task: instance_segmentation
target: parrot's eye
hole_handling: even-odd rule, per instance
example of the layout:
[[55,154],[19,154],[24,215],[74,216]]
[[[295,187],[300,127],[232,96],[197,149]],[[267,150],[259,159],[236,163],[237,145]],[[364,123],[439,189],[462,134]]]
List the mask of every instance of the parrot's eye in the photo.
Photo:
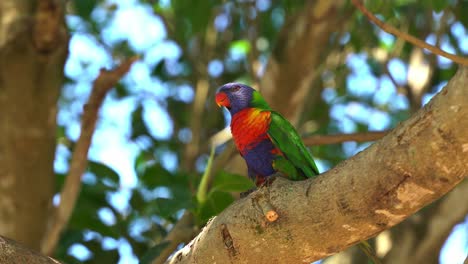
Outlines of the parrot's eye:
[[240,87],[241,86],[236,86],[232,88],[232,92],[236,92],[239,91]]

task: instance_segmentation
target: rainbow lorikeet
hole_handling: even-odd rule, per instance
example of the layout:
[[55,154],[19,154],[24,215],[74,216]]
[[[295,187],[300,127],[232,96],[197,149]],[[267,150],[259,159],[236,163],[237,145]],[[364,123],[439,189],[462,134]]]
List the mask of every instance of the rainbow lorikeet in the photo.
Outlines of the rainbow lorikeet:
[[[273,173],[280,172],[292,180],[300,180],[313,177],[320,174],[309,152],[304,145],[294,127],[280,114],[272,110],[258,91],[246,85],[238,83],[228,83],[219,88],[215,100],[219,107],[223,106],[228,109],[232,117],[230,126],[235,144],[241,155],[245,160],[247,164],[249,177],[254,180],[257,186],[262,185]],[[376,263],[381,263],[373,252],[369,244],[365,241],[361,241],[359,245],[366,255]]]
[[272,110],[258,91],[246,85],[238,83],[229,83],[221,86],[216,94],[216,103],[227,108],[232,116],[231,123],[231,132],[236,146],[241,155],[245,160],[247,164],[249,177],[259,186],[265,182],[271,175],[277,172],[281,172],[292,180],[300,180],[313,177],[319,174],[317,167],[309,152],[304,145],[294,127],[279,113]]

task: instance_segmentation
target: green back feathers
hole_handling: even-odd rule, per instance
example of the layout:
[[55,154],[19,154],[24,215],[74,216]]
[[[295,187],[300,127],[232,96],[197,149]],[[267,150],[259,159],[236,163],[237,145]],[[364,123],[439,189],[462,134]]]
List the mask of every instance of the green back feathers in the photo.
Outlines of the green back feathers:
[[304,145],[300,137],[295,129],[285,118],[275,111],[272,111],[269,105],[258,91],[254,91],[252,94],[252,98],[250,104],[251,107],[271,112],[271,122],[267,133],[275,146],[284,154],[284,158],[279,158],[274,161],[275,170],[282,172],[288,176],[292,180],[298,180],[313,177],[319,174],[319,172],[309,152]]
[[271,110],[270,106],[268,104],[264,99],[261,94],[257,91],[254,91],[252,94],[252,98],[250,104],[251,107],[260,109],[265,110]]
[[[269,130],[267,132],[273,143],[284,155],[286,159],[280,159],[274,162],[276,169],[285,173],[293,180],[297,180],[305,177],[308,178],[313,177],[319,174],[319,172],[309,152],[306,148],[294,127],[283,117],[278,112],[271,111],[271,121]],[[292,169],[289,161],[296,170]]]

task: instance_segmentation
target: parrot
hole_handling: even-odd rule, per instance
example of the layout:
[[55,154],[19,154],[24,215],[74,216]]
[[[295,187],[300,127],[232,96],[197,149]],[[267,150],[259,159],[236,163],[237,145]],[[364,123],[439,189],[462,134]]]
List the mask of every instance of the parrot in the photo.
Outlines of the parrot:
[[246,162],[248,170],[248,175],[255,183],[257,187],[263,185],[275,173],[280,172],[289,179],[297,181],[317,176],[319,172],[313,159],[292,124],[279,113],[271,109],[260,93],[254,89],[246,85],[238,83],[227,83],[219,88],[215,96],[215,101],[219,107],[224,107],[231,113],[231,120],[230,127],[234,142],[240,154]]
[[[230,127],[234,142],[240,154],[244,159],[247,165],[249,177],[254,181],[256,186],[259,187],[269,182],[271,176],[279,172],[290,180],[297,181],[318,176],[319,171],[310,153],[304,145],[298,133],[289,121],[279,113],[271,109],[260,93],[251,87],[240,83],[227,83],[219,88],[215,96],[216,104],[220,107],[224,107],[230,112],[231,118]],[[368,241],[360,241],[359,246],[362,251],[376,264],[380,263]]]

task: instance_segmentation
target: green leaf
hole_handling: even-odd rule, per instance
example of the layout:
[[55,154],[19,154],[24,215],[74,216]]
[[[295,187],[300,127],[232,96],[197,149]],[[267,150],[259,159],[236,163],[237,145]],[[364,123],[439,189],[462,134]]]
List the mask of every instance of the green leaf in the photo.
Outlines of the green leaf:
[[146,168],[140,178],[145,187],[152,189],[153,188],[160,186],[166,186],[168,187],[173,185],[176,183],[175,176],[170,172],[164,168],[159,164],[155,164],[151,166]]
[[168,231],[161,225],[153,221],[151,224],[151,227],[147,230],[141,233],[140,235],[148,239],[148,241],[162,241],[167,235]]
[[241,192],[246,191],[251,188],[255,187],[253,182],[251,180],[244,176],[236,174],[233,174],[222,171],[215,176],[212,186],[211,191],[237,192]]
[[147,202],[146,205],[146,209],[144,213],[150,215],[157,215],[164,218],[170,219],[180,210],[189,208],[192,204],[190,200],[175,198],[157,198]]
[[120,237],[120,234],[115,226],[109,226],[103,223],[97,214],[97,210],[91,210],[78,206],[75,210],[69,224],[70,227],[75,229],[82,230],[88,229],[96,232],[104,236],[111,237],[117,239]]
[[216,191],[211,191],[208,196],[206,201],[200,206],[198,216],[198,220],[203,223],[213,216],[218,214],[231,204],[234,200],[231,194],[226,192]]
[[143,118],[143,107],[140,103],[132,113],[131,118],[131,125],[132,129],[130,137],[130,139],[134,140],[143,135],[149,135],[149,132],[146,126],[145,122]]
[[74,4],[75,8],[77,14],[85,19],[89,19],[90,16],[97,3],[97,0],[74,0]]
[[[68,228],[66,229],[65,229],[60,238],[60,243],[58,243],[57,248],[55,252],[55,256],[61,258],[59,259],[63,259],[67,254],[67,252],[68,248],[72,246],[73,244],[78,243],[82,241],[84,236],[82,230],[74,228]],[[69,263],[71,262],[66,262]]]
[[[179,18],[176,22],[182,23],[179,25],[182,30],[186,30],[189,36],[202,32],[206,29],[211,17],[209,10],[211,10],[217,1],[209,0],[195,1],[177,0],[172,1],[172,5],[174,9],[174,13],[179,15]],[[186,28],[181,26],[185,24]]]
[[93,254],[93,258],[91,258],[81,263],[84,263],[82,264],[93,263],[118,263],[119,259],[119,254],[118,249],[105,250],[102,248],[102,244],[100,240],[101,239],[93,239],[86,241],[82,242],[83,245],[87,247],[90,251],[94,253],[99,252],[99,254]]
[[118,82],[115,86],[115,88],[111,91],[113,91],[117,98],[118,99],[123,99],[124,97],[128,97],[130,94],[126,86],[124,85],[120,82]]
[[89,161],[88,166],[88,170],[94,174],[99,177],[102,177],[109,180],[119,186],[120,178],[118,174],[115,170],[108,166],[102,163],[93,161]]
[[248,54],[251,48],[250,44],[248,40],[239,40],[231,43],[230,47],[230,51],[237,54],[241,54],[245,55]]
[[468,11],[468,1],[460,1],[460,2],[456,11],[456,15],[459,20],[463,25],[466,29],[468,26],[468,16],[466,15]]
[[164,241],[154,246],[147,251],[142,257],[140,261],[140,264],[147,264],[152,263],[153,260],[160,255],[163,250],[169,245],[169,241]]
[[181,196],[185,196],[191,192],[189,186],[189,175],[182,173],[177,172],[173,174],[164,168],[159,164],[154,164],[146,168],[143,173],[140,177],[142,184],[149,189],[153,189],[157,187],[168,187],[174,197]]
[[449,1],[443,0],[432,0],[431,3],[431,5],[434,11],[438,13],[442,11],[447,8],[448,4],[449,6]]

